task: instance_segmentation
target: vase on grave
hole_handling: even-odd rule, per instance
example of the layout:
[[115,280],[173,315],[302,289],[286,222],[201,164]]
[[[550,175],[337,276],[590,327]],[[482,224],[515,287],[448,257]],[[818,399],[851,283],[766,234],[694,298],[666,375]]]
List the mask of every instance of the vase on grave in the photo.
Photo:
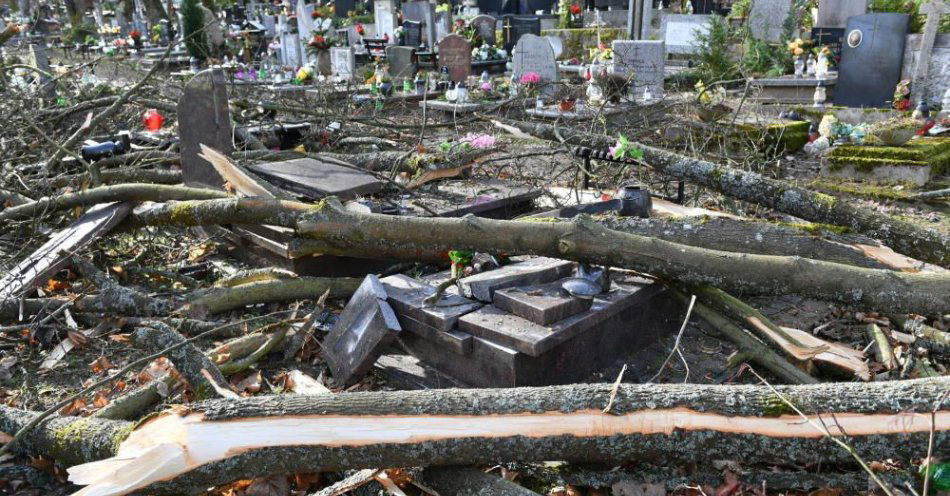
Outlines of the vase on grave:
[[827,92],[822,80],[819,80],[814,93],[813,98],[813,106],[816,108],[823,108],[827,99]]
[[814,57],[809,56],[806,63],[806,74],[810,77],[815,77],[817,70],[817,63]]
[[820,53],[818,57],[815,69],[815,76],[820,79],[823,79],[827,77],[829,70],[829,61],[827,57],[824,53]]
[[794,75],[796,78],[800,78],[804,77],[805,65],[803,58],[797,57],[794,61]]

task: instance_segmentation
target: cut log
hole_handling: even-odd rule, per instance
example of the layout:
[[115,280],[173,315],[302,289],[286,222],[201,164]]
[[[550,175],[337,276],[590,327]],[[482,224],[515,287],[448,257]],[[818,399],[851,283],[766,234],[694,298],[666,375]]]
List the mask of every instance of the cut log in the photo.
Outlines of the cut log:
[[940,314],[950,299],[950,273],[910,273],[861,268],[795,257],[740,254],[693,247],[610,230],[582,216],[569,223],[518,222],[466,217],[460,219],[412,217],[354,213],[346,210],[335,200],[327,200],[316,206],[257,199],[229,199],[178,203],[135,213],[128,227],[155,224],[199,225],[232,222],[236,219],[295,228],[323,253],[369,258],[390,257],[414,259],[419,255],[460,249],[517,254],[533,254],[633,269],[672,280],[712,285],[734,293],[784,294],[793,293],[821,299],[841,301],[880,311],[904,309],[925,314]]
[[[856,206],[837,198],[752,172],[727,167],[638,143],[632,143],[643,151],[642,163],[667,176],[697,184],[736,198],[768,207],[810,221],[847,227],[852,231],[880,240],[897,252],[950,269],[950,236],[933,228],[928,229],[861,207]],[[580,132],[547,124],[500,120],[504,124],[513,126],[540,138],[569,144],[605,148],[614,144],[614,138]]]
[[[112,495],[139,491],[151,494],[177,494],[237,479],[273,473],[396,466],[443,465],[560,459],[594,462],[664,461],[673,464],[721,458],[808,464],[848,462],[853,456],[827,440],[817,426],[792,413],[777,392],[836,435],[846,432],[850,446],[864,458],[905,460],[925,454],[932,424],[935,431],[935,447],[945,447],[950,439],[950,411],[945,407],[930,417],[934,403],[950,386],[950,377],[906,381],[780,386],[638,385],[620,385],[610,416],[602,413],[613,387],[605,384],[509,389],[352,393],[313,396],[293,395],[210,401],[157,415],[137,425],[109,459],[70,468],[70,480],[86,487],[77,495]],[[51,449],[51,439],[60,439],[44,427],[28,434],[20,446]],[[61,455],[82,456],[86,440],[81,437],[70,443],[53,442]],[[0,413],[22,418],[27,415],[4,407]],[[17,424],[0,418],[0,425],[6,432]],[[92,433],[101,430],[96,420],[84,419],[91,426]],[[99,449],[87,461],[105,458]]]
[[539,494],[515,483],[471,467],[432,467],[424,470],[422,475],[426,486],[438,491],[440,495],[469,496],[540,496]]

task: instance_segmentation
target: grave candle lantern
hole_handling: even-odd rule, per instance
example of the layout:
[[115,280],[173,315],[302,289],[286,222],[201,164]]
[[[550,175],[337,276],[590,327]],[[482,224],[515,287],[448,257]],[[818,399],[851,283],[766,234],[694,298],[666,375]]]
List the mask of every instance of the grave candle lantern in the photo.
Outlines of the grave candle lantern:
[[143,116],[143,121],[146,129],[150,132],[157,132],[161,128],[163,124],[164,118],[156,109],[147,109]]

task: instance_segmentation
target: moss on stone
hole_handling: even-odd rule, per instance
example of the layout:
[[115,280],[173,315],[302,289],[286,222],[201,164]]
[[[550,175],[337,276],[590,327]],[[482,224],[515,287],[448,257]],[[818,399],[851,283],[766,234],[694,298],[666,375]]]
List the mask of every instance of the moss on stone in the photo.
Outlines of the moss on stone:
[[769,124],[764,126],[757,124],[742,123],[735,126],[741,137],[756,142],[763,140],[765,151],[772,153],[792,153],[802,149],[808,140],[810,123],[806,121],[792,121]]
[[834,207],[837,201],[837,200],[834,196],[822,193],[816,193],[815,196],[816,201],[820,203],[829,209]]
[[827,159],[830,170],[837,171],[849,165],[862,172],[869,172],[881,166],[916,167],[931,167],[931,171],[935,175],[950,169],[950,138],[928,138],[915,139],[904,146],[897,147],[891,146],[869,146],[843,145],[836,147],[830,151]]
[[839,180],[835,178],[818,178],[809,183],[809,188],[839,192],[867,198],[890,200],[908,200],[913,190],[909,187],[899,190],[895,190],[892,185],[883,185],[851,182]]

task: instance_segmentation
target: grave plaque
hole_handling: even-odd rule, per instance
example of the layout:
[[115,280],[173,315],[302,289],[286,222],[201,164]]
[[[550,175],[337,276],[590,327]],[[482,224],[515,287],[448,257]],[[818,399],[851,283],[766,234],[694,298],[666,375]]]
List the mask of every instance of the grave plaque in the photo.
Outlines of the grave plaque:
[[435,25],[435,5],[426,0],[406,2],[402,3],[403,20],[420,22],[423,34],[422,39],[429,47],[434,47],[436,38]]
[[222,69],[207,69],[194,76],[186,85],[178,103],[179,131],[183,182],[187,185],[211,187],[218,189],[225,183],[211,164],[198,156],[202,143],[228,156],[233,151],[232,138],[232,131],[225,75]]
[[546,326],[590,309],[593,300],[573,297],[563,290],[562,286],[563,280],[537,286],[530,286],[497,290],[494,294],[493,303],[496,307],[537,324]]
[[816,25],[832,28],[845,28],[849,17],[867,14],[868,0],[821,0],[818,4],[817,21]]
[[542,94],[549,97],[555,92],[555,84],[559,79],[559,74],[554,52],[549,42],[544,38],[531,34],[525,34],[518,42],[512,57],[513,62],[512,77],[513,81],[520,81],[521,76],[529,72],[537,73],[540,77]]
[[691,54],[697,51],[698,43],[696,35],[700,33],[708,34],[710,27],[710,16],[700,15],[669,14],[662,16],[662,31],[666,49],[669,53],[682,54]]
[[552,282],[570,276],[573,270],[573,262],[562,260],[542,257],[538,257],[521,262],[504,266],[498,269],[469,276],[459,280],[459,285],[464,296],[476,299],[487,303],[491,302],[495,291],[500,289]]
[[342,199],[346,199],[375,193],[382,189],[382,183],[373,176],[368,173],[334,164],[323,162],[310,158],[303,158],[284,161],[259,163],[248,165],[249,169],[285,189],[314,199],[329,196],[336,196]]
[[663,93],[664,74],[666,53],[664,41],[637,41],[615,40],[612,44],[614,56],[614,72],[628,78],[631,82],[632,97],[640,97],[646,88],[656,98],[662,97]]
[[497,19],[491,16],[485,15],[480,15],[471,20],[471,25],[475,26],[484,43],[490,46],[494,46],[496,43],[496,31]]
[[445,332],[455,328],[461,316],[483,307],[482,303],[453,294],[447,291],[432,306],[427,306],[423,303],[424,299],[434,294],[436,290],[434,286],[402,274],[397,274],[380,280],[388,295],[390,305],[401,315],[406,315],[419,322],[436,329]]
[[883,13],[876,13],[852,17],[848,21],[834,96],[836,105],[855,107],[884,107],[893,99],[894,89],[901,77],[902,64],[907,31],[909,24],[909,16],[905,14]]
[[401,331],[396,315],[386,301],[387,297],[385,290],[375,275],[368,275],[350,299],[340,316],[336,324],[324,341],[325,357],[335,380],[345,387],[359,380],[372,366],[381,353],[383,347],[394,339]]
[[416,48],[405,46],[388,46],[386,49],[386,58],[389,65],[389,72],[391,77],[398,80],[401,79],[413,78],[417,69],[416,60],[414,54]]
[[383,38],[387,36],[391,43],[393,41],[396,24],[395,7],[392,0],[375,0],[374,5],[374,14],[376,29],[376,38]]
[[55,96],[55,87],[51,84],[49,75],[52,71],[50,65],[48,53],[44,43],[39,44],[29,44],[30,65],[41,71],[38,75],[40,86],[40,90],[43,95],[48,98]]
[[471,44],[463,37],[456,34],[450,34],[439,43],[438,60],[439,67],[447,67],[450,79],[455,82],[462,82],[466,80],[471,73]]
[[832,53],[832,60],[836,65],[840,63],[843,44],[845,32],[845,28],[813,27],[811,33],[811,38],[816,47],[821,46],[827,46]]
[[330,47],[331,66],[332,74],[345,79],[349,79],[353,76],[355,68],[355,55],[352,48],[348,47]]
[[504,49],[510,53],[512,49],[517,43],[523,35],[532,34],[539,37],[541,33],[541,22],[539,17],[526,17],[506,16],[504,20],[503,34],[504,40]]
[[403,46],[415,48],[419,47],[422,43],[422,26],[421,22],[408,20],[404,20],[402,25],[404,32],[404,36],[401,45]]
[[788,41],[782,39],[785,21],[789,15],[792,4],[792,0],[754,0],[752,8],[748,20],[750,31],[755,38],[765,41],[777,43]]

